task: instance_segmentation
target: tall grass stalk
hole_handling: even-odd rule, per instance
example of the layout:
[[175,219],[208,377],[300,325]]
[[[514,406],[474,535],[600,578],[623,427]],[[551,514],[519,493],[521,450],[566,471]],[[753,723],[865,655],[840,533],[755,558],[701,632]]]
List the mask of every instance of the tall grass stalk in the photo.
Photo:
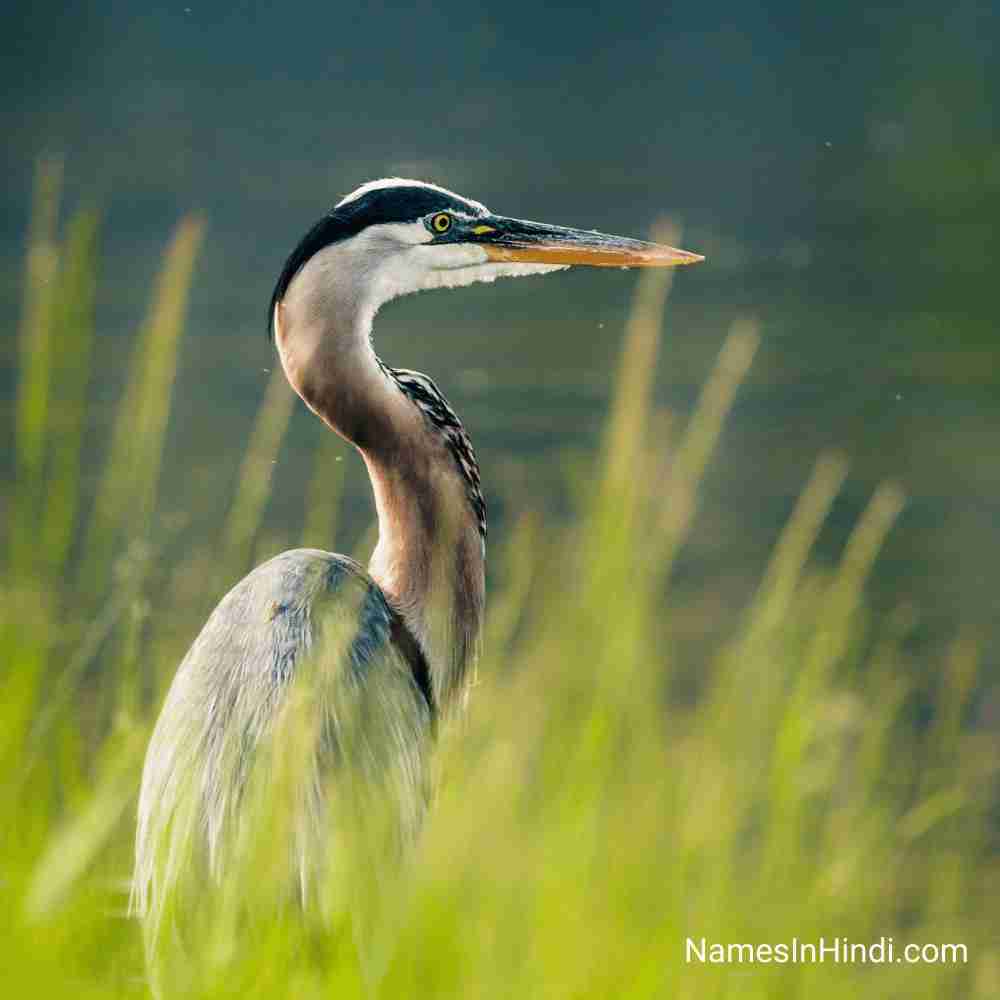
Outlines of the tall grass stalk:
[[312,474],[306,497],[304,524],[301,540],[302,547],[330,548],[336,535],[338,514],[343,487],[344,473],[344,445],[339,439],[324,428],[316,448]]
[[176,373],[177,357],[193,269],[203,234],[203,221],[193,217],[181,221],[168,247],[147,318],[133,349],[128,382],[119,407],[100,486],[89,523],[80,574],[81,586],[97,593],[98,582],[106,578],[110,554],[120,547],[123,539],[146,539],[159,482],[163,444]]
[[221,566],[247,571],[253,544],[270,491],[273,471],[280,445],[286,431],[295,398],[280,368],[275,368],[268,383],[264,399],[255,421],[248,446],[241,466],[237,490],[224,528]]
[[41,563],[38,540],[43,528],[47,442],[51,389],[53,323],[58,299],[57,279],[60,259],[57,234],[62,168],[61,160],[43,161],[36,171],[24,274],[24,292],[19,336],[20,366],[15,417],[14,448],[17,489],[8,507],[12,514],[7,530],[7,592],[4,600],[9,609],[0,628],[0,638],[17,670],[8,669],[0,680],[0,693],[10,720],[9,727],[0,728],[0,767],[8,768],[34,708],[40,674],[44,665],[55,595]]
[[40,163],[36,174],[25,264],[24,287],[20,333],[20,375],[18,383],[15,442],[16,472],[19,485],[8,539],[10,568],[14,573],[30,571],[37,549],[32,540],[37,534],[37,502],[42,494],[46,453],[46,436],[51,388],[53,322],[58,293],[56,280],[59,266],[57,230],[62,170],[62,161],[51,160]]

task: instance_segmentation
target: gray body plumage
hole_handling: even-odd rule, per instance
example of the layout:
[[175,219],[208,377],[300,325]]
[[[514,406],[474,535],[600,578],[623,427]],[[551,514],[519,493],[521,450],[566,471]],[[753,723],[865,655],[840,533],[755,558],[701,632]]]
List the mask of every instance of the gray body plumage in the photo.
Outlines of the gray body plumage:
[[295,875],[305,895],[321,864],[327,828],[336,823],[323,793],[324,784],[347,759],[396,801],[403,840],[415,833],[426,797],[424,758],[433,715],[418,648],[380,589],[355,561],[316,549],[286,551],[253,570],[221,600],[180,666],[149,745],[139,802],[134,897],[135,907],[156,922],[156,909],[184,866],[203,863],[209,876],[224,866],[226,849],[237,832],[240,807],[257,749],[269,739],[295,684],[317,694],[323,709],[314,744],[302,765],[308,777],[295,819]]

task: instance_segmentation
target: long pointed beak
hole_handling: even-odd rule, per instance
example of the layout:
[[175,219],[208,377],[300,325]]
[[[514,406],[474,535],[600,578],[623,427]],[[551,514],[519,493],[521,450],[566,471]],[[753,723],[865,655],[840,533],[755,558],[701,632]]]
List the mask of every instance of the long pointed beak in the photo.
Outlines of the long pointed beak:
[[671,267],[697,263],[705,260],[702,255],[663,245],[591,231],[549,225],[523,220],[492,216],[484,219],[472,230],[476,240],[491,260],[605,267]]

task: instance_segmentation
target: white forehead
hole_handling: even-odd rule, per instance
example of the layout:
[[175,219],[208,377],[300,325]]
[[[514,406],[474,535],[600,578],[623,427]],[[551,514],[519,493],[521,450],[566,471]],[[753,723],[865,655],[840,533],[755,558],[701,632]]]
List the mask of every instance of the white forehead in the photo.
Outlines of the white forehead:
[[421,187],[459,199],[468,203],[476,210],[484,213],[488,211],[484,205],[474,200],[433,183],[410,179],[394,177],[395,178],[383,178],[367,182],[343,198],[335,207],[340,207],[357,199],[372,191],[395,187]]

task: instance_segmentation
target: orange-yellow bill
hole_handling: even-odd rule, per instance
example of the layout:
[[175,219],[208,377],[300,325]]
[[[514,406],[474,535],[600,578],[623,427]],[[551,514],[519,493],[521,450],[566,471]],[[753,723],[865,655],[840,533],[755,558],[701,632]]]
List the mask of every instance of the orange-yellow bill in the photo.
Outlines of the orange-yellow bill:
[[668,267],[692,264],[704,260],[703,255],[658,244],[584,230],[568,228],[493,216],[482,221],[476,240],[491,260],[566,265],[609,267]]

